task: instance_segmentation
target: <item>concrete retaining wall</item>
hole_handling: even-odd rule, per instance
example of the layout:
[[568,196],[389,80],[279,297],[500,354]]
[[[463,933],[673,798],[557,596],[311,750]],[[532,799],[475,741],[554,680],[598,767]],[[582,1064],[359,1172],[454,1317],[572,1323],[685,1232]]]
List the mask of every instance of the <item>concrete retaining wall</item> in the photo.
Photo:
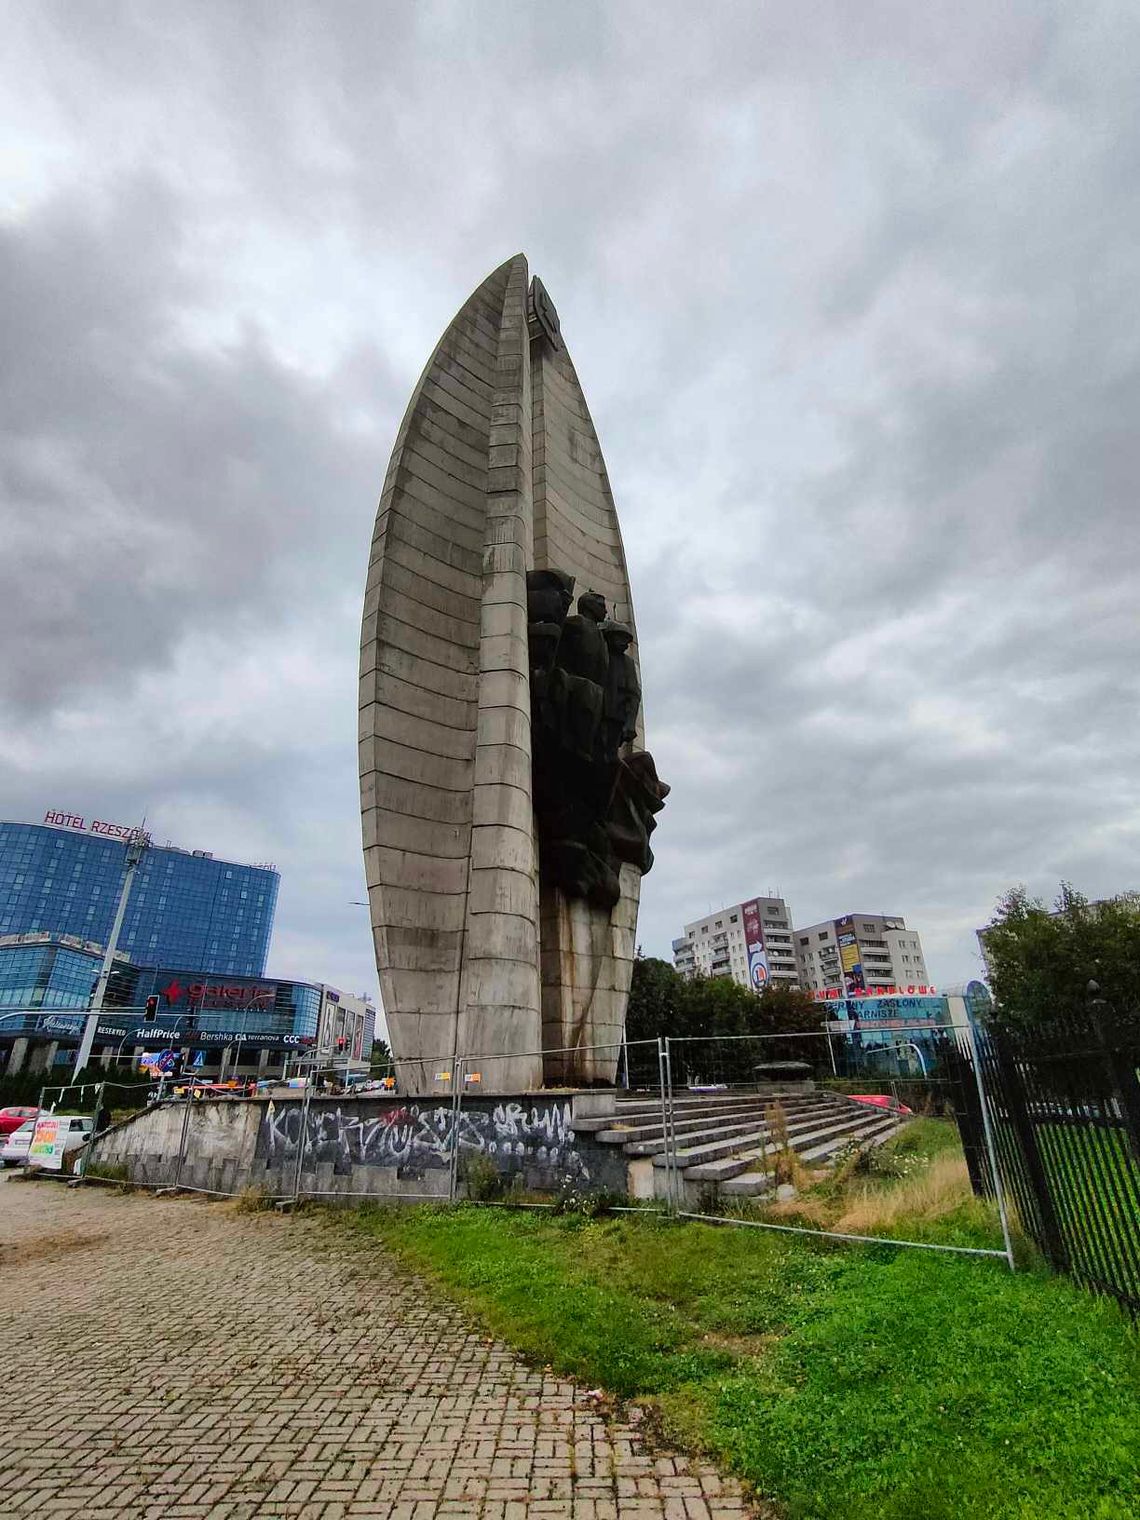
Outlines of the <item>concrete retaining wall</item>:
[[[301,1155],[300,1192],[330,1196],[443,1197],[449,1196],[453,1129],[457,1129],[460,1193],[470,1171],[491,1169],[533,1191],[553,1193],[569,1183],[586,1192],[635,1192],[622,1150],[575,1131],[574,1119],[612,1110],[614,1095],[597,1092],[466,1098],[457,1121],[448,1099],[313,1098],[306,1114],[300,1098],[171,1103],[151,1108],[112,1128],[93,1143],[89,1165],[93,1171],[123,1169],[131,1181],[156,1187],[177,1185],[231,1194],[256,1186],[275,1196],[292,1196]],[[185,1127],[185,1146],[180,1175],[177,1164]]]

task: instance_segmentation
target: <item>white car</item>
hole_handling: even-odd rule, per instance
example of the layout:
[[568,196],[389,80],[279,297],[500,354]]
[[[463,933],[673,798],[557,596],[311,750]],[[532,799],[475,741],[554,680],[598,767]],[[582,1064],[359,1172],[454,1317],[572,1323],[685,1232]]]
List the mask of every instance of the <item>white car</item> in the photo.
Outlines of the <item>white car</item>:
[[0,1152],[0,1162],[5,1168],[23,1163],[27,1160],[28,1151],[35,1128],[35,1120],[24,1123],[7,1137]]
[[[27,1165],[30,1155],[30,1148],[38,1122],[33,1120],[23,1125],[10,1136],[0,1153],[0,1162],[6,1167],[12,1165]],[[63,1132],[62,1160],[85,1144],[92,1137],[93,1121],[91,1117],[61,1116],[58,1120],[58,1125]],[[58,1161],[54,1165],[50,1162],[43,1163],[51,1170],[67,1170],[66,1166],[61,1167]],[[39,1123],[51,1118],[51,1114],[42,1114]]]

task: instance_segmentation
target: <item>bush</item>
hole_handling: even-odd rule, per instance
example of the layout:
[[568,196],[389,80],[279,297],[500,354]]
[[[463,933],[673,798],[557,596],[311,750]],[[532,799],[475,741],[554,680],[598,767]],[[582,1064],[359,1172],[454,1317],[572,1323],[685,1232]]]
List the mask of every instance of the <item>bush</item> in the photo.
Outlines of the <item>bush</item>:
[[501,1173],[490,1158],[480,1153],[475,1153],[462,1159],[459,1168],[459,1177],[464,1186],[468,1200],[478,1202],[489,1202],[502,1201],[513,1190],[514,1180]]
[[562,1181],[553,1203],[553,1212],[558,1215],[576,1215],[588,1219],[597,1218],[617,1205],[626,1203],[624,1195],[610,1191],[589,1192],[583,1189],[579,1179],[566,1176]]

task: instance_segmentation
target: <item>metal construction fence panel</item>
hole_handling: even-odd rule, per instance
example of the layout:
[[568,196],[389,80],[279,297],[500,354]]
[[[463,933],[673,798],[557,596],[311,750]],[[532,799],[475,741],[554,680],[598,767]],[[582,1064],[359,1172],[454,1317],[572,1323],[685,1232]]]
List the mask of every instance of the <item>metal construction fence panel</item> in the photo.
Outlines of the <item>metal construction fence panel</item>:
[[[586,1197],[723,1223],[851,1240],[865,1239],[1012,1259],[1007,1202],[1048,1263],[1140,1315],[1140,1023],[1099,1009],[1026,1031],[901,1024],[786,1034],[673,1037],[556,1052],[595,1077],[596,1085],[507,1093],[503,1063],[519,1061],[518,1053],[452,1054],[396,1068],[396,1092],[326,1092],[316,1069],[300,1087],[278,1089],[268,1097],[204,1101],[189,1087],[117,1080],[43,1088],[40,1108],[90,1115],[97,1134],[116,1110],[145,1107],[153,1137],[129,1169],[115,1163],[113,1146],[78,1149],[61,1168],[143,1185],[234,1197],[252,1186],[271,1199],[458,1201],[575,1207]],[[956,1158],[975,1195],[995,1205],[993,1245],[944,1244],[935,1239],[898,1239],[879,1223],[862,1230],[822,1202],[838,1173],[866,1178],[868,1198],[885,1176],[882,1147],[915,1116],[954,1122],[961,1143]]]
[[[679,1038],[666,1040],[665,1194],[678,1215],[740,1226],[853,1241],[863,1240],[1002,1259],[1014,1266],[1003,1191],[985,1113],[970,1028],[894,1021],[888,1026],[777,1034]],[[942,1120],[925,1138],[943,1153],[937,1176],[949,1199],[967,1204],[972,1190],[995,1200],[992,1225],[957,1240],[932,1239],[916,1195],[915,1214],[909,1218],[892,1186],[907,1163],[905,1150],[894,1156],[879,1149],[918,1117]]]
[[1140,1022],[1094,1009],[1085,1016],[1062,1017],[1030,1029],[993,1028],[978,1037],[979,1059],[1000,1173],[1025,1231],[1054,1268],[1115,1299],[1134,1316],[1140,1312]]
[[397,1094],[354,1096],[350,1110],[340,1095],[326,1096],[309,1088],[292,1104],[288,1115],[276,1111],[266,1122],[279,1154],[293,1164],[292,1179],[275,1174],[276,1187],[294,1199],[510,1202],[554,1205],[590,1195],[625,1196],[629,1181],[619,1137],[609,1132],[647,1104],[661,1123],[663,1052],[659,1040],[579,1047],[553,1055],[570,1056],[601,1074],[595,1087],[504,1092],[519,1062],[551,1055],[551,1051],[455,1054],[396,1067]]

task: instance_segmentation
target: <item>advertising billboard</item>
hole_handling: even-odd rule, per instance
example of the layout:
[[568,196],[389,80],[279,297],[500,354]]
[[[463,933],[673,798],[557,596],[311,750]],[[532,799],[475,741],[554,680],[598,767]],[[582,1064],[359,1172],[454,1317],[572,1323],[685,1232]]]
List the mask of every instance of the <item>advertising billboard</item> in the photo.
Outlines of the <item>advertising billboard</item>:
[[754,900],[742,905],[744,936],[748,960],[749,982],[755,992],[765,991],[769,981],[770,971],[762,932],[760,903]]
[[835,932],[839,948],[840,964],[843,977],[844,992],[849,996],[863,993],[866,989],[860,949],[850,916],[835,921]]
[[924,1025],[947,1026],[950,1021],[946,997],[934,996],[854,997],[844,998],[835,1003],[832,1019],[837,1032],[846,1032],[859,1028],[868,1031],[872,1029],[901,1029]]

